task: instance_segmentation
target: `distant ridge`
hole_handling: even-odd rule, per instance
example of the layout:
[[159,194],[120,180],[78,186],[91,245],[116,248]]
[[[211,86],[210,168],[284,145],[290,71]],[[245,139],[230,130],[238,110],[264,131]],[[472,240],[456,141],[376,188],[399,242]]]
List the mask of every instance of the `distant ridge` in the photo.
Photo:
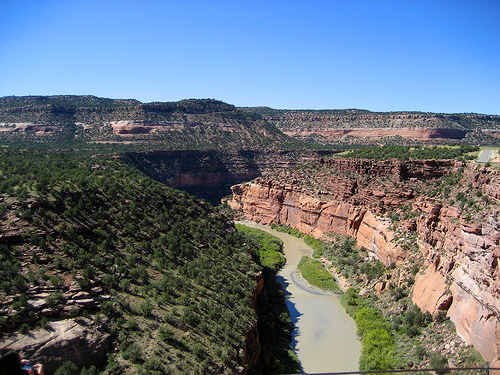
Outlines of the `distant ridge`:
[[500,116],[473,113],[449,114],[408,111],[390,112],[373,112],[362,109],[282,110],[265,107],[239,107],[214,99],[187,99],[174,102],[157,102],[143,103],[134,99],[110,99],[87,95],[57,95],[53,96],[9,96],[0,98],[0,140],[62,140],[77,139],[87,142],[117,142],[159,144],[168,149],[214,149],[229,148],[234,149],[278,147],[285,148],[321,147],[346,144],[419,144],[461,143],[487,145],[500,145]]
[[110,99],[91,96],[79,96],[64,95],[60,96],[34,96],[16,97],[12,96],[0,98],[0,139],[7,140],[78,140],[86,142],[109,142],[144,143],[151,145],[160,145],[164,149],[234,149],[257,148],[292,145],[297,146],[298,142],[287,136],[258,116],[238,110],[235,106],[213,99],[187,99],[176,102],[160,102],[142,103],[133,99]]
[[323,110],[278,110],[266,107],[241,108],[241,110],[258,115],[288,135],[301,140],[315,143],[326,144],[346,143],[351,144],[364,144],[376,142],[381,142],[385,144],[403,144],[413,141],[423,143],[447,143],[451,141],[465,143],[491,145],[500,145],[500,116],[471,113],[451,114],[406,111],[392,112],[373,112],[361,109]]

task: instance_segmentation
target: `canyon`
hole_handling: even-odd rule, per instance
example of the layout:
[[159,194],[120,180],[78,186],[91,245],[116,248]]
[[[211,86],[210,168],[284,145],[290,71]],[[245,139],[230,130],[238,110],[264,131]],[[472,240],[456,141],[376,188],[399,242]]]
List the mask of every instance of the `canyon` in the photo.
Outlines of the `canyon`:
[[[394,264],[396,271],[386,273],[382,279],[367,280],[360,293],[382,295],[391,293],[390,287],[406,287],[413,276],[410,267],[419,265],[411,287],[411,301],[436,317],[445,315],[452,321],[463,341],[474,346],[491,365],[498,367],[500,348],[498,259],[500,255],[500,177],[495,170],[456,160],[414,160],[410,161],[336,158],[328,156],[357,144],[499,144],[500,117],[479,114],[381,113],[357,110],[296,111],[265,108],[240,108],[212,99],[190,100],[168,103],[141,103],[135,100],[117,100],[85,96],[56,96],[52,97],[0,97],[0,140],[6,155],[31,143],[33,155],[74,153],[90,164],[85,173],[107,174],[104,161],[122,163],[147,179],[153,179],[173,188],[186,191],[215,205],[223,199],[241,218],[268,225],[273,223],[286,225],[329,242],[333,233],[356,238],[358,247],[366,249],[368,259],[378,259],[390,270]],[[20,309],[26,315],[74,321],[71,315],[108,306],[109,291],[100,283],[81,289],[65,275],[57,310],[43,302],[55,289],[44,280],[39,288],[26,290],[27,304]],[[78,325],[54,326],[54,334],[35,338],[74,349],[83,346],[108,348],[110,338],[103,328],[108,322],[95,323],[84,316],[78,319]],[[251,320],[235,357],[230,357],[241,373],[259,361],[260,350],[258,326]],[[23,229],[36,230],[29,225],[16,227],[21,222],[12,214],[7,218],[17,231],[3,230],[0,240],[6,243],[26,243],[25,250],[32,253],[19,261],[29,264],[35,259],[41,266],[48,255],[40,250],[33,259],[31,239],[23,235]],[[37,212],[36,201],[23,198],[24,191],[13,184],[12,192],[20,196],[19,201],[4,194],[2,203],[13,210]],[[90,233],[92,224],[78,220],[67,227],[74,227],[89,240],[103,236],[103,232]],[[66,194],[53,202],[78,201],[82,196],[78,189],[69,195],[65,183],[52,194]],[[132,224],[118,230],[136,234],[158,225],[157,221],[147,219],[140,230]],[[16,297],[0,303],[1,310],[15,314]],[[253,308],[262,289],[262,280],[256,277],[257,287],[252,293]],[[114,202],[108,203],[109,223],[115,224]],[[110,189],[110,202],[127,187]],[[137,209],[153,203],[153,193],[144,202],[132,206]],[[119,200],[127,213],[133,198]],[[338,275],[345,289],[350,286],[348,278]],[[72,358],[83,366],[88,355]],[[173,330],[179,336],[187,326],[183,324]],[[50,179],[48,175],[37,188],[44,189]],[[54,369],[61,360],[55,358],[50,366]],[[43,237],[57,232],[35,232]],[[142,217],[158,210],[141,211]],[[171,213],[175,218],[185,207]],[[52,360],[39,353],[45,363]],[[197,251],[204,251],[206,244],[201,244]],[[167,312],[177,320],[178,313]],[[32,324],[31,317],[21,323]],[[106,361],[102,353],[95,358]],[[104,241],[94,246],[109,246]],[[49,268],[57,276],[61,271]],[[203,223],[204,215],[195,217]],[[63,337],[58,343],[53,335]],[[142,197],[142,190],[133,193]],[[135,223],[128,217],[124,222]],[[226,234],[234,229],[224,228]]]
[[[474,346],[493,367],[498,367],[500,350],[500,288],[498,260],[500,256],[500,175],[495,170],[452,160],[383,161],[352,159],[319,159],[307,166],[269,174],[249,182],[232,186],[233,196],[225,202],[241,214],[241,218],[263,224],[287,225],[304,233],[328,240],[329,234],[334,233],[356,237],[358,246],[366,249],[370,257],[381,260],[386,266],[410,264],[420,257],[422,264],[411,291],[411,298],[421,309],[435,315],[446,314],[454,324],[458,333],[466,343]],[[410,276],[403,272],[395,282],[398,287]],[[371,286],[377,285],[379,293],[385,284],[373,279]]]
[[198,150],[188,150],[170,151],[162,150],[147,152],[128,152],[123,155],[124,159],[151,178],[169,186],[177,189],[186,191],[215,205],[220,204],[220,199],[231,193],[230,187],[238,183],[250,180],[277,169],[289,168],[306,163],[331,152],[319,150],[267,150],[250,149],[235,151],[228,150],[218,152]]
[[[205,202],[183,192],[169,188],[149,178],[116,155],[81,154],[73,151],[42,152],[37,148],[17,150],[11,146],[1,148],[3,167],[0,203],[0,345],[21,351],[24,358],[44,364],[45,373],[49,375],[69,361],[79,369],[106,366],[112,373],[131,373],[138,366],[163,373],[174,373],[188,367],[197,369],[191,373],[243,374],[260,359],[257,305],[263,286],[262,271],[251,257],[252,249],[237,232],[233,222]],[[24,188],[33,186],[33,195]]]

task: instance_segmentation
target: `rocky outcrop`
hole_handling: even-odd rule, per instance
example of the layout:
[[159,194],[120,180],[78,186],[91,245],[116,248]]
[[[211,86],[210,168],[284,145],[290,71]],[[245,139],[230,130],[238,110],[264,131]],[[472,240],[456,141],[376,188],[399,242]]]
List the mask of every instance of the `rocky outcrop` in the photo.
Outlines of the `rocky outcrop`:
[[[319,170],[312,176],[288,176],[284,173],[272,179],[266,177],[232,187],[233,197],[227,202],[233,209],[242,211],[246,219],[268,225],[272,223],[289,225],[304,233],[323,238],[328,231],[356,237],[359,246],[363,246],[374,256],[387,265],[393,262],[400,262],[405,259],[405,255],[394,237],[394,232],[390,229],[391,221],[383,217],[382,212],[409,202],[414,197],[413,189],[380,189],[371,182],[361,182],[368,178],[372,181],[388,177],[396,183],[407,180],[416,180],[423,181],[443,176],[459,165],[452,161],[443,161],[427,160],[407,162],[395,161],[389,162],[383,161],[352,159],[319,159],[316,166]],[[317,181],[317,189],[305,189],[311,185],[312,178]],[[341,177],[352,174],[352,178]]]
[[244,219],[268,225],[272,223],[283,225],[288,225],[306,234],[324,238],[327,233],[332,232],[356,237],[359,246],[365,247],[374,257],[379,259],[387,265],[393,262],[400,262],[405,259],[405,255],[401,248],[392,240],[394,236],[389,227],[390,222],[359,206],[335,200],[327,201],[314,197],[303,195],[299,192],[293,191],[293,187],[265,186],[251,183],[247,183],[233,187],[233,199],[228,202],[231,208],[244,211]]
[[[425,260],[425,268],[417,275],[412,292],[412,300],[424,311],[428,311],[434,315],[445,314],[453,321],[458,332],[468,344],[473,345],[491,365],[499,366],[500,342],[500,212],[500,174],[492,169],[469,166],[451,161],[392,162],[367,160],[340,160],[319,160],[311,172],[284,172],[232,187],[233,197],[227,202],[232,208],[243,211],[244,219],[266,224],[274,223],[288,225],[306,234],[327,238],[326,233],[333,232],[355,237],[359,246],[366,248],[371,256],[380,260],[386,265],[405,262],[409,254],[401,244],[401,233],[415,233],[418,247]],[[461,175],[459,183],[450,187],[461,201],[445,200],[448,204],[430,197],[430,186],[440,186],[442,177],[449,175],[453,176]],[[396,237],[395,224],[390,212],[401,212],[396,208],[411,207],[410,220],[401,223]],[[477,205],[475,211],[467,205]],[[466,186],[468,193],[463,193]]]
[[426,257],[426,269],[416,277],[412,297],[414,302],[423,310],[428,311],[435,315],[439,313],[446,314],[454,323],[458,332],[468,344],[474,345],[486,360],[497,366],[500,353],[500,276],[498,265],[500,254],[500,209],[485,217],[482,225],[469,224],[461,218],[458,210],[427,202],[419,202],[419,208],[427,214],[418,220],[419,248]]
[[37,135],[44,135],[50,133],[58,132],[62,130],[63,125],[59,124],[43,125],[36,125],[32,123],[2,123],[0,126],[0,133],[13,133],[24,132],[33,133]]
[[111,351],[112,345],[112,336],[108,333],[104,332],[89,319],[81,318],[77,320],[71,319],[51,322],[49,329],[37,329],[30,332],[29,335],[17,334],[2,341],[2,346],[8,347],[20,351],[23,357],[37,363],[42,363],[44,367],[44,373],[48,374],[52,374],[66,361],[71,361],[80,368],[105,363],[107,354]]
[[238,374],[244,375],[247,374],[249,368],[256,366],[259,360],[261,352],[261,348],[258,327],[256,320],[245,334],[245,340],[244,347],[240,349],[237,355],[237,363],[241,366],[239,370]]
[[385,138],[392,137],[398,137],[423,142],[431,140],[438,140],[463,139],[469,131],[460,129],[440,129],[412,128],[374,128],[328,129],[317,129],[313,128],[308,130],[294,130],[284,131],[284,133],[295,138],[306,139],[312,137],[320,137],[326,141],[337,143],[343,141],[348,140],[349,137],[354,138],[362,138],[366,140],[375,141]]
[[[5,316],[18,315],[15,325],[39,322],[43,319],[47,321],[45,328],[32,330],[27,334],[8,332],[15,324],[5,324],[0,331],[0,346],[13,348],[22,352],[23,357],[44,364],[45,374],[51,374],[64,362],[70,360],[80,368],[87,367],[104,363],[111,348],[112,338],[101,325],[95,325],[91,320],[83,318],[74,319],[70,317],[80,315],[85,311],[96,312],[102,302],[110,300],[110,296],[103,293],[103,288],[99,286],[94,286],[85,291],[80,288],[76,282],[70,286],[50,287],[37,287],[29,289],[26,293],[27,301],[24,306],[16,307],[18,311],[13,311],[14,296],[7,296],[0,304],[0,313]],[[39,262],[43,264],[45,259],[40,258]]]

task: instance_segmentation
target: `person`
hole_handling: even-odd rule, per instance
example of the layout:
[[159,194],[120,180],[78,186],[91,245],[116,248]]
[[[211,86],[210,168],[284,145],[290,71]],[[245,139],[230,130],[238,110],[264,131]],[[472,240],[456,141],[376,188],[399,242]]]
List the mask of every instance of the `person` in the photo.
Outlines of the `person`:
[[33,364],[26,360],[22,360],[18,352],[12,349],[6,348],[0,350],[0,375],[43,375],[43,366],[40,364]]

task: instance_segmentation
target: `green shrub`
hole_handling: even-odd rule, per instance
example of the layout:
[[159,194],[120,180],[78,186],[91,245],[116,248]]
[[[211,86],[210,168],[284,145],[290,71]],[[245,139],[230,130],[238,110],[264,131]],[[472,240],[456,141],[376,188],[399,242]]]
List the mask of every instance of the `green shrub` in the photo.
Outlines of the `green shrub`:
[[55,291],[45,299],[46,303],[49,305],[54,305],[58,303],[62,300],[62,296],[63,297],[61,293],[57,291]]
[[126,328],[131,330],[134,331],[138,330],[139,328],[139,326],[135,318],[131,317],[133,318],[128,319],[125,325]]
[[363,338],[362,343],[362,352],[359,361],[359,367],[360,371],[370,371],[391,370],[395,368],[396,362],[393,352],[394,348],[394,340],[391,334],[387,331],[383,329],[374,329],[366,334]]
[[313,285],[317,286],[321,288],[337,292],[341,291],[335,281],[334,277],[329,271],[325,269],[323,263],[320,261],[304,256],[300,261],[297,268],[301,271],[303,277],[309,282]]
[[99,375],[99,370],[93,365],[89,367],[91,368],[83,368],[81,371],[80,375]]
[[26,335],[30,330],[30,326],[28,324],[24,323],[20,326],[19,331],[20,333],[24,335]]
[[450,372],[448,369],[449,365],[448,366],[448,361],[446,357],[439,353],[434,353],[430,356],[429,367],[431,369],[437,369],[436,373],[441,375]]
[[168,326],[162,325],[158,331],[158,336],[162,342],[163,341],[166,342],[170,340],[174,337],[174,332],[167,327]]
[[143,353],[141,348],[139,344],[135,342],[131,344],[130,344],[127,349],[122,352],[122,357],[127,360],[130,360],[131,362],[138,363],[142,362],[143,358]]
[[246,235],[249,241],[253,242],[253,246],[254,250],[253,254],[257,261],[261,266],[269,268],[274,271],[278,271],[285,264],[286,260],[282,252],[283,241],[276,237],[259,229],[247,227],[243,225],[237,225],[238,230]]
[[353,318],[355,318],[358,311],[359,310],[368,306],[366,299],[362,297],[358,294],[358,290],[354,288],[350,288],[340,297],[340,301],[343,306],[348,314]]
[[379,329],[387,331],[390,330],[387,323],[380,312],[377,308],[369,307],[365,307],[357,311],[355,320],[358,327],[357,334],[363,337],[369,332],[373,330],[379,330]]
[[77,365],[70,361],[65,361],[62,366],[58,368],[59,369],[55,371],[54,375],[79,375],[79,373]]

